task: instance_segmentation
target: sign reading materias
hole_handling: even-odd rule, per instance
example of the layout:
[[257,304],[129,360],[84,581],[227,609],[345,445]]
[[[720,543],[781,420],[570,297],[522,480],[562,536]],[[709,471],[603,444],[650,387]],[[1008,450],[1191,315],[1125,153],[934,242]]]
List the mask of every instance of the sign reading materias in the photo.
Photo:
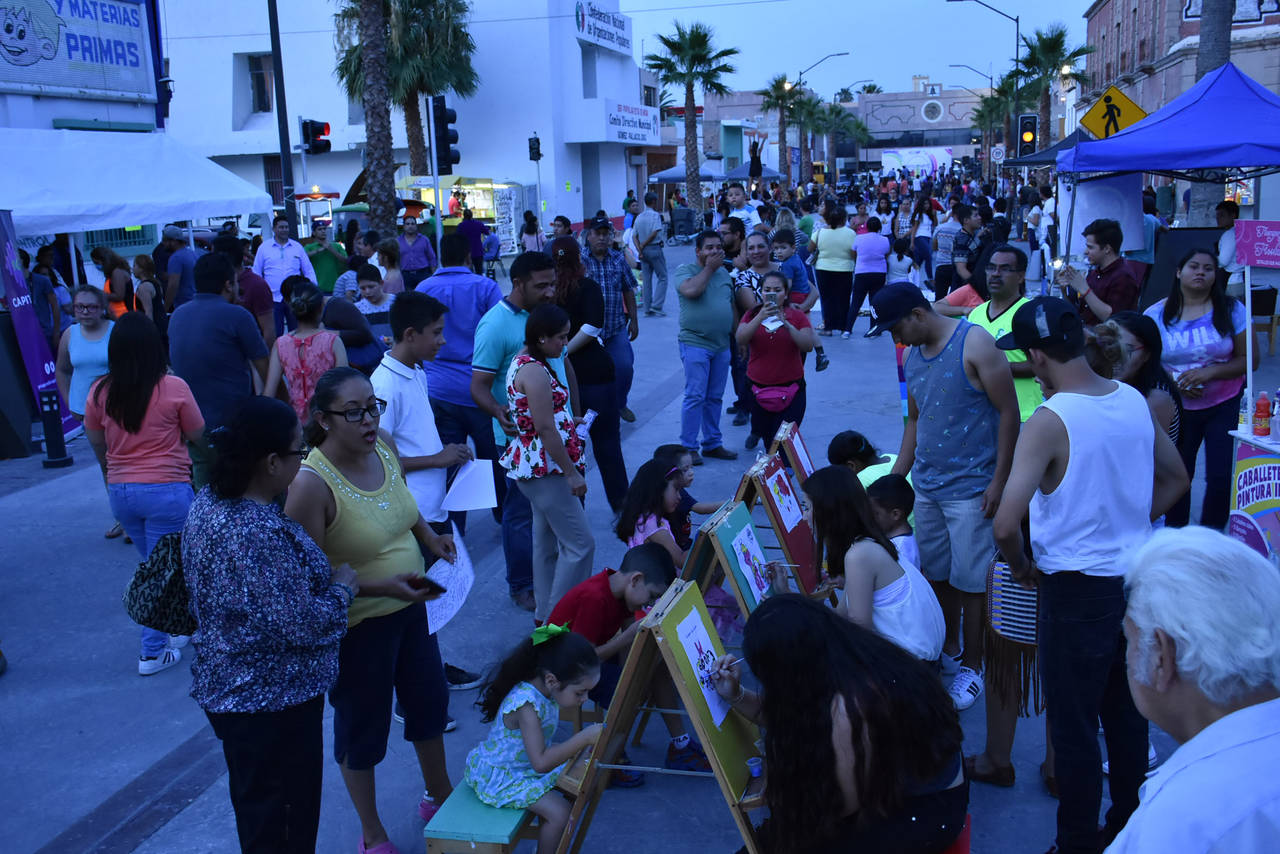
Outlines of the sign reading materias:
[[575,7],[574,23],[578,39],[611,51],[626,55],[629,59],[632,55],[632,22],[630,17],[619,12],[617,2],[600,2],[600,0],[580,0]]
[[156,99],[154,71],[150,52],[149,23],[144,4],[138,0],[8,0],[0,5],[0,87],[0,92],[52,95],[72,98],[154,103]]
[[1280,454],[1238,440],[1234,470],[1232,497],[1232,510],[1227,531],[1229,535],[1244,542],[1266,557],[1273,557],[1280,548]]
[[1096,103],[1086,113],[1079,121],[1092,134],[1099,139],[1104,139],[1132,125],[1146,117],[1147,113],[1133,101],[1114,86],[1110,86]]
[[1235,224],[1236,248],[1236,260],[1246,266],[1280,268],[1280,221],[1246,220],[1237,220]]
[[659,111],[654,108],[626,104],[612,100],[605,100],[606,141],[632,145],[661,145]]

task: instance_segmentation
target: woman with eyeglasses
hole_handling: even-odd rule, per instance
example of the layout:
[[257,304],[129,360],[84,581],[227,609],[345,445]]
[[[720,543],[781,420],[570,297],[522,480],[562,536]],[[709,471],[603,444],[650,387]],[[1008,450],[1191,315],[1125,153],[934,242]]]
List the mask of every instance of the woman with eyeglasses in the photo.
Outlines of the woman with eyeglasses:
[[286,403],[255,395],[239,402],[209,439],[217,451],[209,484],[197,495],[183,531],[182,560],[191,608],[200,626],[202,641],[196,648],[191,695],[203,709],[222,744],[242,852],[313,852],[318,829],[323,771],[323,696],[337,677],[339,644],[347,629],[348,609],[360,587],[354,570],[348,565],[331,566],[324,552],[299,524],[282,513],[276,499],[289,488],[307,451],[296,415]]
[[[187,443],[201,440],[205,422],[186,382],[166,370],[167,360],[158,328],[144,313],[128,312],[118,320],[109,345],[109,370],[86,395],[84,423],[86,436],[102,468],[113,513],[145,561],[162,535],[182,530],[193,498]],[[188,639],[142,626],[138,674],[147,677],[177,664]]]
[[348,629],[339,649],[338,674],[328,699],[334,710],[334,753],[362,827],[361,852],[393,852],[379,815],[375,795],[375,766],[384,758],[392,719],[393,691],[404,713],[404,739],[414,745],[427,791],[417,806],[420,817],[428,821],[451,792],[442,737],[448,718],[448,690],[436,637],[430,632],[424,602],[439,595],[439,588],[425,578],[424,555],[428,553],[452,562],[457,556],[451,536],[434,534],[405,483],[404,469],[392,438],[378,427],[387,403],[376,397],[369,379],[357,369],[338,367],[319,377],[311,402],[305,438],[311,449],[288,493],[285,510],[316,541],[334,566],[349,564],[355,571],[359,588],[348,615]]

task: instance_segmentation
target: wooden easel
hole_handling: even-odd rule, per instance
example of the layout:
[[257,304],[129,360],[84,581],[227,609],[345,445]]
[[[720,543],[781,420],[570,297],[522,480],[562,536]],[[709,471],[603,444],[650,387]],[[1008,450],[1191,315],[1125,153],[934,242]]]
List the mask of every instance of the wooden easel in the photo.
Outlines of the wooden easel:
[[[623,667],[600,738],[590,756],[573,762],[567,772],[577,793],[557,854],[576,854],[581,851],[596,807],[608,784],[611,770],[621,769],[699,777],[715,776],[749,854],[760,854],[748,811],[763,806],[763,780],[750,777],[745,760],[759,754],[754,745],[760,734],[757,726],[731,709],[718,727],[698,682],[694,667],[677,635],[680,623],[696,613],[707,633],[716,656],[725,654],[696,584],[677,579],[642,622]],[[657,671],[670,673],[696,736],[706,752],[713,774],[616,764]]]
[[801,486],[815,470],[815,465],[797,425],[793,422],[784,422],[779,429],[770,448],[770,454],[777,454],[782,456],[790,467],[796,483]]
[[772,486],[776,484],[779,491],[789,491],[791,500],[799,507],[798,488],[791,479],[779,456],[774,454],[760,460],[749,469],[746,476],[751,479],[753,496],[758,496],[766,511],[771,527],[787,563],[791,564],[792,574],[800,590],[811,596],[818,590],[821,578],[814,568],[815,546],[811,526],[802,518],[789,518]]

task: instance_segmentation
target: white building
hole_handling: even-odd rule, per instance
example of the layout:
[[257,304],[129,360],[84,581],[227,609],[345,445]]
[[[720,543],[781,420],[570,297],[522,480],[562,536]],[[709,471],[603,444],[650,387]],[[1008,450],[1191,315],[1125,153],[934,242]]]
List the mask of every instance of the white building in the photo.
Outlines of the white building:
[[[656,90],[644,106],[639,69],[633,58],[630,18],[618,13],[618,0],[485,0],[474,4],[469,28],[477,47],[472,61],[481,81],[478,93],[467,101],[448,96],[458,116],[460,163],[453,167],[454,176],[509,182],[526,187],[524,207],[535,208],[535,185],[544,224],[557,213],[579,222],[604,207],[613,216],[627,189],[644,185],[644,147],[660,145]],[[281,199],[279,151],[266,6],[261,0],[227,0],[215,8],[182,0],[163,0],[164,46],[175,91],[167,132]],[[359,99],[350,102],[333,72],[336,53],[333,14],[339,4],[314,0],[278,0],[287,107],[295,145],[299,117],[329,122],[332,153],[308,158],[305,183],[299,156],[294,154],[294,178],[299,191],[315,183],[344,194],[361,170],[365,120]],[[393,106],[392,123],[397,162],[408,163],[403,114]],[[539,165],[529,160],[527,139],[537,133],[543,157]],[[409,176],[407,165],[396,173],[399,181]]]

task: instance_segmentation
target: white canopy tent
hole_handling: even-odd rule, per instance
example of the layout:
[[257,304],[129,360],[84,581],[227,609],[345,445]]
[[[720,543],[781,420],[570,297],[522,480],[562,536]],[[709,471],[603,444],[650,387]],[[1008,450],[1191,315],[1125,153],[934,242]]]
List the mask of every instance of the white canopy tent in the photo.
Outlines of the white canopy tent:
[[191,152],[164,133],[133,133],[9,128],[0,130],[0,159],[9,178],[0,189],[0,208],[10,209],[18,237],[65,232],[79,232],[194,219],[207,216],[271,212],[273,203],[269,194],[208,159]]

